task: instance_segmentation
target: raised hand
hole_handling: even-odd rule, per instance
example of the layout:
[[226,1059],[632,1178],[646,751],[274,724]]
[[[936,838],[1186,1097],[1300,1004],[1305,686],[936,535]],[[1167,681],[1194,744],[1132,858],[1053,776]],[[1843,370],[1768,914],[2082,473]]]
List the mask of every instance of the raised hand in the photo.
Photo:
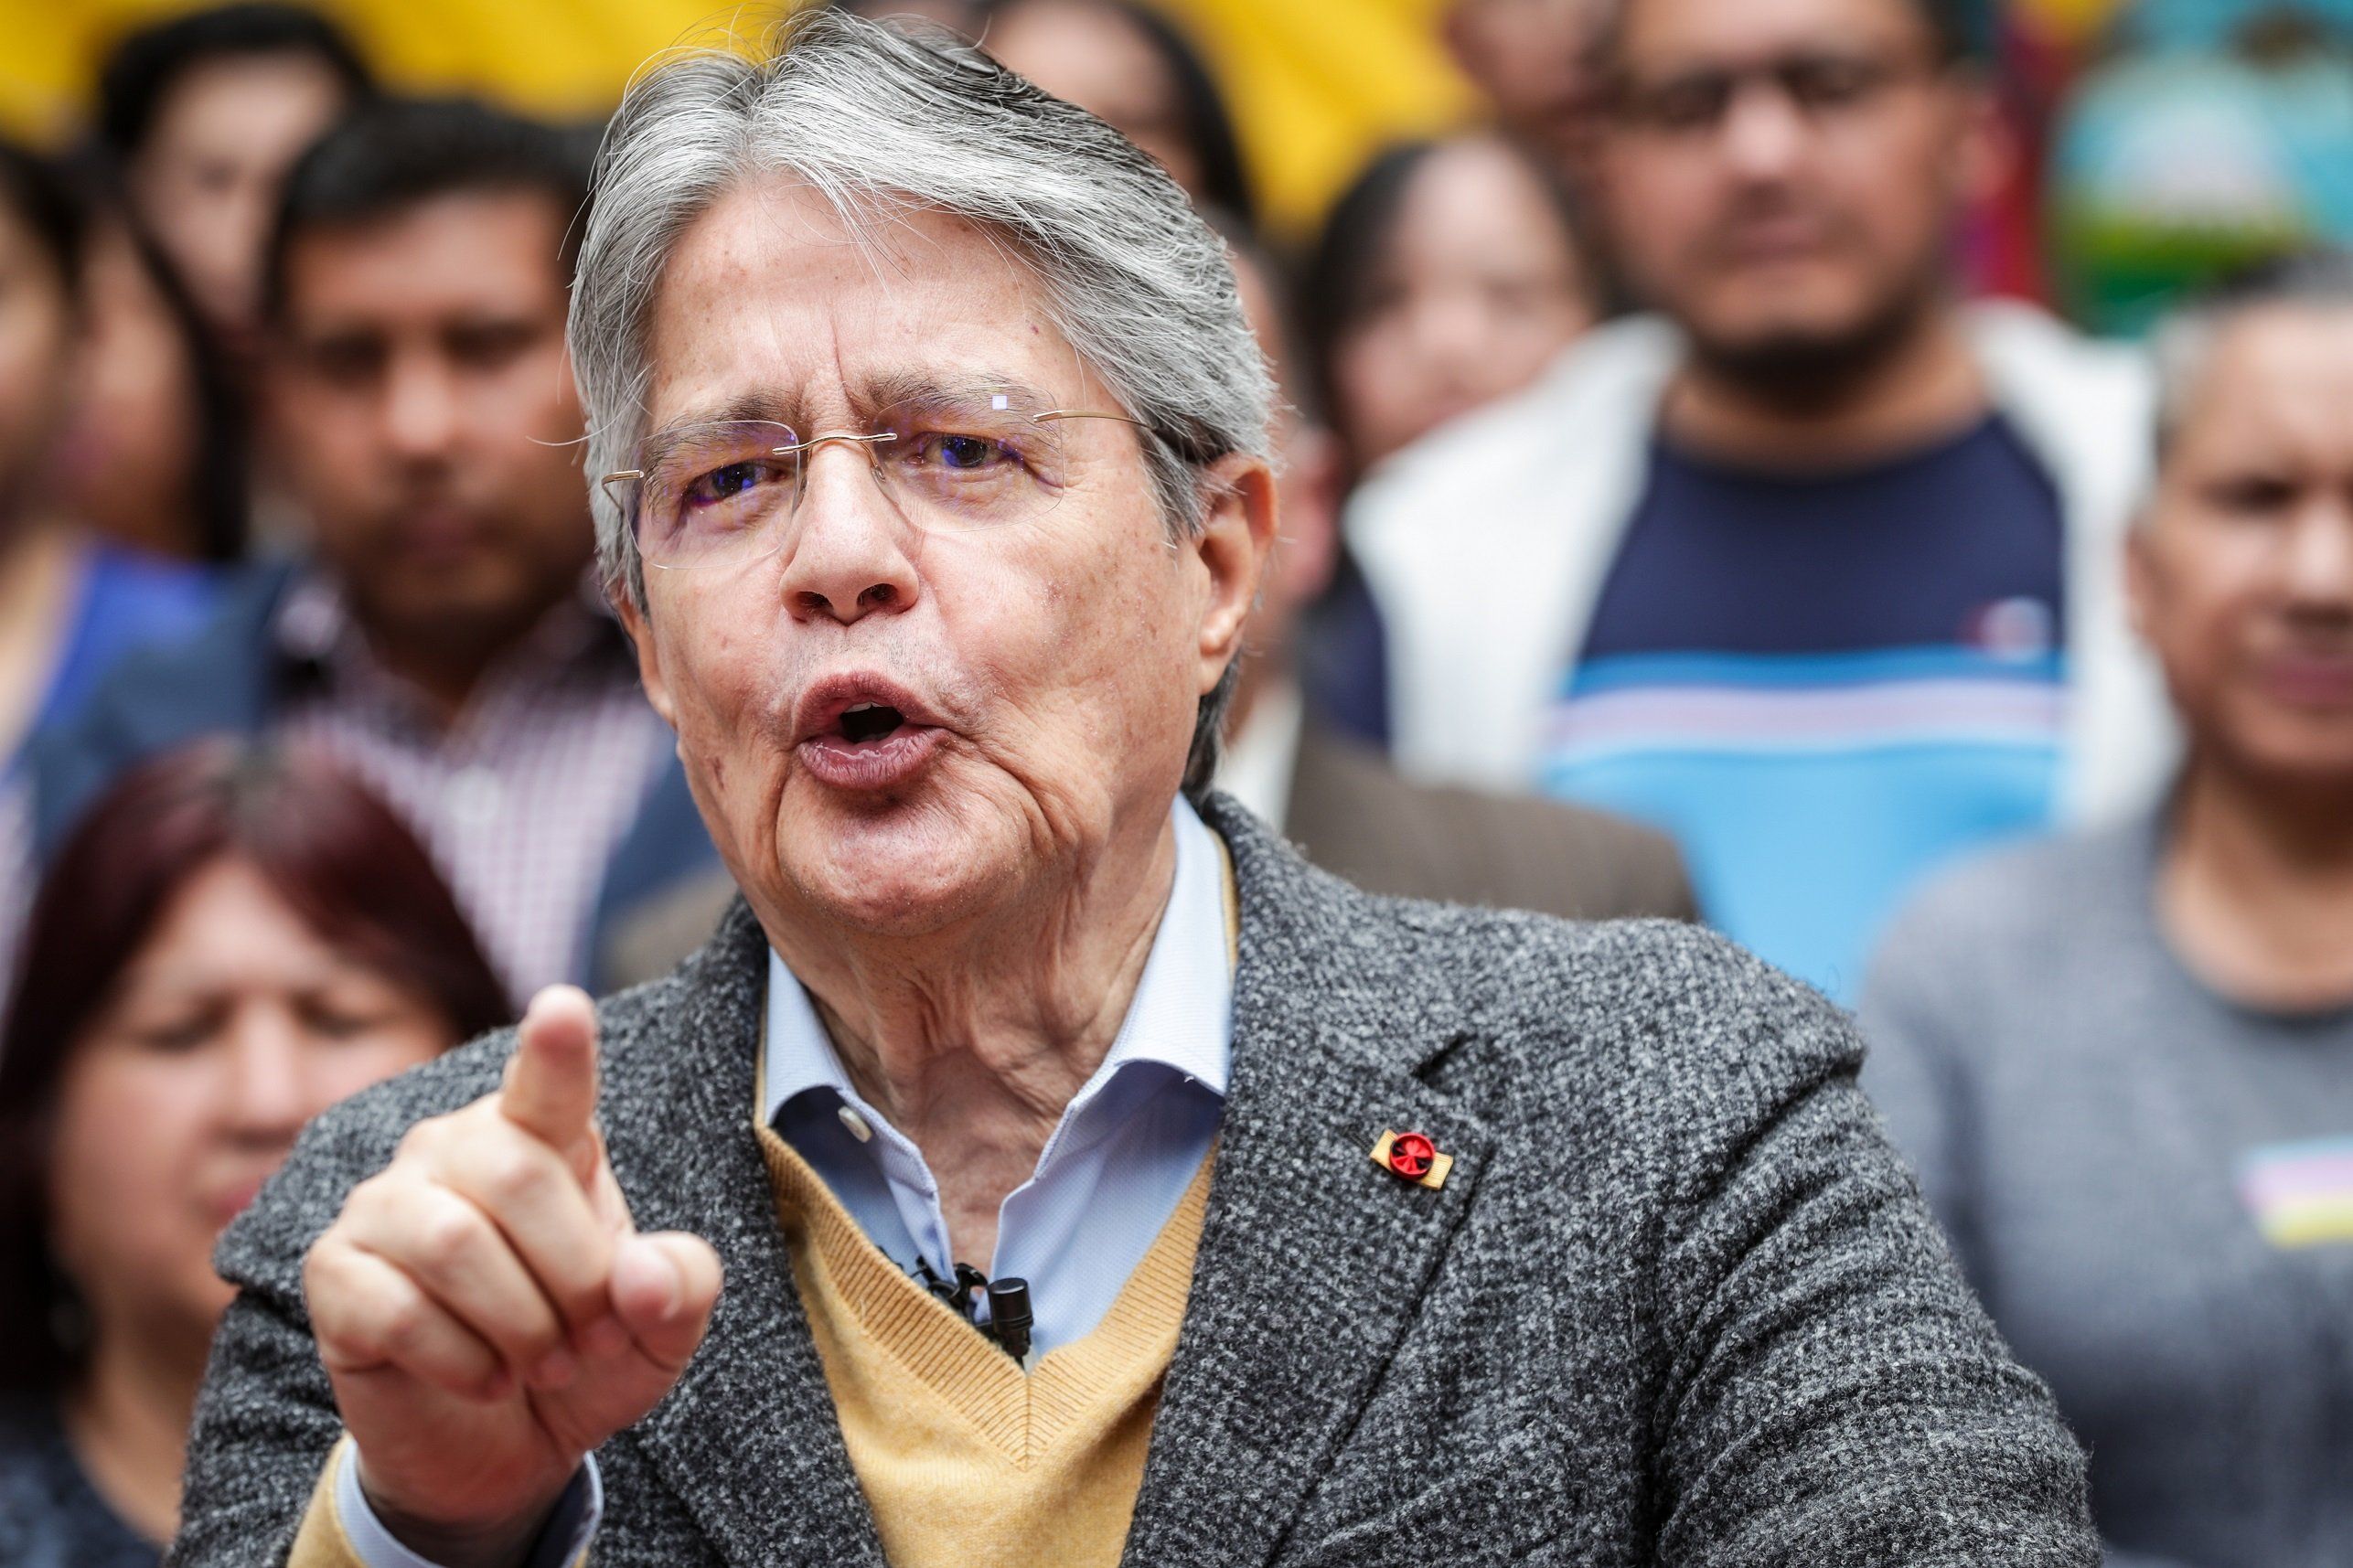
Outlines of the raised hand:
[[452,1568],[519,1560],[589,1451],[646,1413],[671,1387],[701,1339],[721,1285],[720,1261],[707,1243],[685,1233],[637,1234],[595,1128],[597,1056],[593,1008],[580,990],[559,986],[534,997],[501,1089],[456,1112],[412,1127],[387,1169],[359,1185],[305,1258],[305,1287],[316,1341],[345,1425],[358,1447],[362,1488],[378,1517],[414,1552]]

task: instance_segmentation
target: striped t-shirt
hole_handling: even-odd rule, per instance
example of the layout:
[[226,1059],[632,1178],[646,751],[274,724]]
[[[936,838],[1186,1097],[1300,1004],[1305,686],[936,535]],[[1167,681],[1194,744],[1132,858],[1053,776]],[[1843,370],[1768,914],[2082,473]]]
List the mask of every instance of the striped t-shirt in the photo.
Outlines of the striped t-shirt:
[[2005,423],[1991,415],[1955,439],[1862,469],[1802,476],[1732,470],[1654,443],[1645,489],[1601,592],[1581,651],[1546,720],[1541,777],[1546,791],[1656,823],[1680,839],[1708,918],[1760,955],[1844,998],[1852,995],[1877,930],[1920,874],[1960,851],[2050,823],[2064,700],[2062,528],[2055,489]]

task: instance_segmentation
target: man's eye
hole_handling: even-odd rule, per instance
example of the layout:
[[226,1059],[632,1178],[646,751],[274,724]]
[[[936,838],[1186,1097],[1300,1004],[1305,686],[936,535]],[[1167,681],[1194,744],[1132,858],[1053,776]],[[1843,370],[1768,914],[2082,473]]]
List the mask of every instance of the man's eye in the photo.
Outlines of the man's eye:
[[1798,105],[1808,110],[1834,110],[1852,106],[1869,97],[1884,80],[1884,73],[1871,64],[1863,61],[1825,59],[1793,62],[1783,72],[1784,90]]
[[2286,510],[2294,502],[2297,493],[2295,485],[2287,480],[2260,475],[2241,475],[2219,480],[2206,487],[2207,497],[2218,509],[2239,516],[2256,517],[2273,515]]
[[710,471],[686,487],[685,499],[690,506],[712,506],[737,499],[765,485],[781,482],[777,464],[766,459],[750,459],[729,464]]
[[380,344],[359,340],[330,340],[314,345],[305,357],[311,372],[318,379],[337,387],[351,388],[363,386],[380,374],[385,356]]
[[944,432],[915,435],[906,443],[905,456],[920,466],[957,474],[985,474],[1020,464],[1020,454],[1004,440],[979,435]]
[[452,335],[448,346],[453,357],[473,368],[494,369],[513,362],[529,347],[538,335],[527,325],[503,325],[465,329]]
[[1640,118],[1662,129],[1682,131],[1703,129],[1719,122],[1729,98],[1729,81],[1723,77],[1706,75],[1668,81],[1637,91],[1634,99]]

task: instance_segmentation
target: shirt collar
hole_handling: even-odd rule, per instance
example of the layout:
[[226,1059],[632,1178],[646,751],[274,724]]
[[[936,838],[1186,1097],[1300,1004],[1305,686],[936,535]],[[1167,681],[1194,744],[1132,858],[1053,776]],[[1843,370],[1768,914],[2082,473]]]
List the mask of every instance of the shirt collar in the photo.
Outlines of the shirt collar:
[[[1214,836],[1182,796],[1172,807],[1177,855],[1171,891],[1130,1006],[1106,1059],[1064,1112],[1064,1125],[1128,1067],[1150,1062],[1171,1070],[1223,1098],[1228,1083],[1233,979],[1225,905],[1224,857]],[[762,1120],[771,1125],[786,1101],[810,1089],[829,1089],[870,1119],[873,1112],[855,1092],[806,991],[772,947],[769,958]]]

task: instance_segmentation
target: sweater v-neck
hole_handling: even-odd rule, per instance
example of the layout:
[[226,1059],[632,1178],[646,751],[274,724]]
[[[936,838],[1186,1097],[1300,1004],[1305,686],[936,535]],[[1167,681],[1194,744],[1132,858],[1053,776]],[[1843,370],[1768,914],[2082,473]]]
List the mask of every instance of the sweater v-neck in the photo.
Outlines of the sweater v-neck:
[[899,1268],[872,1242],[813,1169],[773,1129],[757,1129],[804,1297],[813,1314],[840,1307],[919,1384],[973,1424],[1008,1462],[1022,1469],[1049,1451],[1099,1403],[1158,1380],[1173,1351],[1189,1289],[1215,1154],[1214,1145],[1160,1234],[1094,1329],[1044,1355],[1027,1371],[1000,1347]]

